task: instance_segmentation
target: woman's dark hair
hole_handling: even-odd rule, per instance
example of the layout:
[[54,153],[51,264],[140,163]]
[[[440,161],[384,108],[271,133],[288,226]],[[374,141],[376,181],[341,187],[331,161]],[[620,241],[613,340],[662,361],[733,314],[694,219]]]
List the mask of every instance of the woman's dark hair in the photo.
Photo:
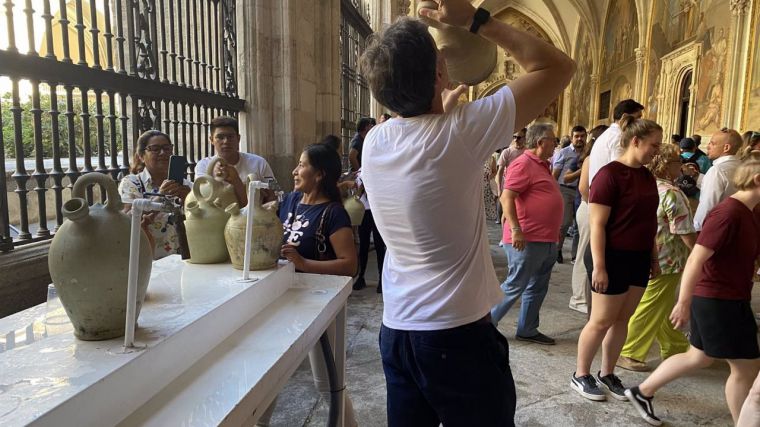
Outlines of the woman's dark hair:
[[149,130],[141,134],[137,141],[136,147],[133,157],[133,163],[130,169],[131,173],[137,174],[143,171],[145,167],[145,163],[141,160],[140,156],[144,155],[148,144],[151,139],[155,137],[163,137],[171,143],[170,137],[166,134],[157,130]]
[[337,151],[324,144],[313,144],[308,146],[304,149],[310,165],[318,172],[322,173],[322,179],[319,184],[319,190],[333,202],[341,202],[341,196],[337,185],[341,172],[341,161]]
[[339,152],[340,148],[341,142],[340,138],[335,135],[331,134],[325,136],[319,143],[327,146],[333,149],[337,152]]
[[381,33],[370,37],[369,43],[360,60],[361,72],[368,81],[372,94],[382,105],[404,117],[414,117],[429,112],[434,98],[437,66],[437,52],[435,43],[425,24],[415,19],[405,17],[400,18]]

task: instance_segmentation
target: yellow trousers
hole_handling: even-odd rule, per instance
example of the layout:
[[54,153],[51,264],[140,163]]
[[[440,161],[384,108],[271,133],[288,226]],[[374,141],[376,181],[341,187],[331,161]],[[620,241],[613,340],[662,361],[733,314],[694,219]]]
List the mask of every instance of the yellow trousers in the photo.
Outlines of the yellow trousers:
[[627,339],[621,353],[622,356],[644,362],[655,339],[659,342],[661,357],[664,359],[675,354],[685,352],[690,346],[684,334],[672,327],[669,316],[676,302],[676,290],[680,281],[681,273],[661,275],[650,281],[635,312],[629,321]]

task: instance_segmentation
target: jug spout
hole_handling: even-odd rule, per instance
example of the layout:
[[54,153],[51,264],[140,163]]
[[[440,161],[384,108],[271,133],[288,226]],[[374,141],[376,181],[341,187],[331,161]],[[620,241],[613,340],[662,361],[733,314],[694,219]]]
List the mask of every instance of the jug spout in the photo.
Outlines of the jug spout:
[[186,208],[190,213],[192,215],[196,217],[200,217],[203,215],[201,210],[197,201],[189,201],[191,202],[187,203]]
[[66,218],[73,221],[79,221],[85,218],[89,218],[89,207],[85,199],[81,198],[73,198],[64,203],[62,207],[62,215]]
[[240,209],[238,203],[232,203],[225,208],[225,212],[233,216],[239,215],[240,213]]

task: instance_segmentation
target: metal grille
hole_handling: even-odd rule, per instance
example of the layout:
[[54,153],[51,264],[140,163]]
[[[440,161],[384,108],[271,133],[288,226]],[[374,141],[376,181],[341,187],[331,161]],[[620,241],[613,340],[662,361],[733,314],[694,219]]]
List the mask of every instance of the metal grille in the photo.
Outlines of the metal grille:
[[[0,6],[5,8],[7,32],[4,46],[0,45],[0,218],[0,251],[10,251],[16,245],[50,238],[56,228],[62,224],[61,207],[72,185],[81,174],[93,171],[111,175],[116,181],[129,171],[130,157],[139,134],[148,129],[160,129],[171,136],[176,154],[186,156],[191,180],[196,161],[214,153],[209,141],[209,122],[213,117],[224,114],[236,116],[245,103],[237,95],[235,0],[83,0],[51,2],[47,0],[26,0],[23,5],[7,0]],[[51,204],[46,197],[50,190],[55,194]],[[15,197],[7,194],[15,183]],[[30,214],[37,219],[30,227]],[[91,189],[88,194],[91,203],[94,197]]]
[[370,113],[370,93],[367,82],[359,72],[359,59],[365,48],[367,39],[372,32],[368,23],[369,19],[368,9],[365,4],[356,0],[343,0],[341,6],[342,15],[340,36],[341,76],[341,134],[343,142],[344,169],[349,168],[347,160],[350,140],[356,132],[356,121],[361,117],[368,117]]

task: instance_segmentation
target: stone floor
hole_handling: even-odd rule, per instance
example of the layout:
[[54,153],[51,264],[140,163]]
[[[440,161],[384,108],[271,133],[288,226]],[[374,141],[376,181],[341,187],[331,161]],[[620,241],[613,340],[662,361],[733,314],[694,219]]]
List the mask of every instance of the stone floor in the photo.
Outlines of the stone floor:
[[[592,402],[582,398],[569,387],[570,375],[574,372],[577,340],[586,316],[568,309],[572,263],[554,266],[549,292],[541,311],[541,331],[557,339],[556,346],[542,346],[513,340],[518,310],[515,306],[501,322],[499,329],[509,338],[511,366],[516,384],[518,400],[515,421],[518,426],[646,426],[629,404],[611,399],[606,402]],[[368,287],[351,295],[348,308],[348,336],[347,387],[361,426],[385,426],[385,386],[377,339],[382,317],[382,295],[375,293],[376,267],[373,261],[367,276]],[[669,385],[659,392],[655,402],[657,413],[670,426],[731,426],[731,418],[725,402],[723,388],[728,372],[727,365],[721,363]],[[299,369],[281,394],[271,426],[323,426],[327,418],[327,402],[315,392],[308,360]],[[500,227],[490,224],[491,253],[498,277],[504,279],[506,259],[499,245]],[[648,374],[618,370],[618,374],[626,385],[641,382]],[[649,365],[654,366],[660,361],[656,347],[650,354]],[[569,238],[566,243],[566,255],[570,243]],[[598,356],[594,366],[598,366]]]

